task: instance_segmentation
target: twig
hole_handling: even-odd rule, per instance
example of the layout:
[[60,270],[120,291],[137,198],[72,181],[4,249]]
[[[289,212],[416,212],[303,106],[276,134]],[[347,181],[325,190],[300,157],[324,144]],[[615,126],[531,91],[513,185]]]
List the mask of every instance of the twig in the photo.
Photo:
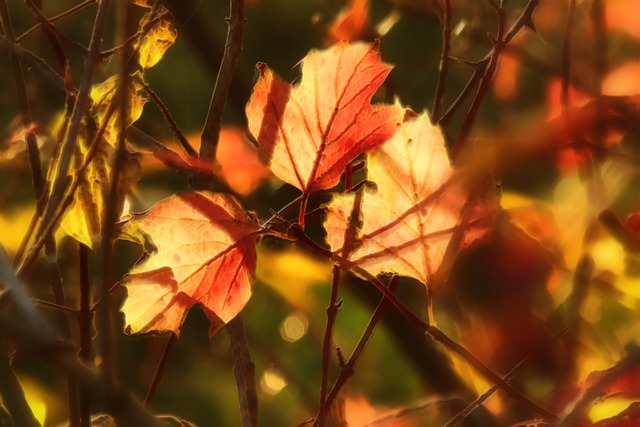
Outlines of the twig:
[[200,158],[205,161],[214,161],[215,159],[220,130],[221,129],[222,117],[226,104],[231,84],[242,49],[242,42],[245,25],[244,10],[244,0],[230,0],[230,15],[228,19],[228,29],[223,58],[221,62],[204,126],[201,135]]
[[[388,300],[383,297],[378,304],[354,350],[344,366],[341,370],[339,375],[328,395],[326,401],[326,409],[330,408],[342,388],[348,380],[355,372],[355,368],[372,336],[388,305]],[[388,290],[393,293],[399,284],[399,277],[395,276],[391,279]]]
[[65,92],[64,78],[55,71],[43,60],[28,50],[12,42],[3,35],[0,34],[0,48],[9,52],[15,55],[26,64],[30,66],[41,75],[49,86],[63,93]]
[[493,49],[488,59],[488,63],[480,80],[475,95],[462,124],[460,131],[451,151],[451,158],[455,160],[466,141],[469,133],[474,123],[481,104],[490,86],[499,61],[500,55],[506,46],[505,40],[506,22],[506,13],[503,7],[496,5],[496,12],[498,19],[498,30],[497,35],[493,41]]
[[331,359],[333,345],[333,333],[338,310],[340,306],[338,299],[338,293],[341,274],[341,270],[336,264],[332,271],[332,283],[329,303],[326,310],[327,314],[326,324],[322,348],[321,376],[320,393],[320,401],[317,419],[317,423],[318,427],[324,427],[326,418],[326,414],[328,407],[326,398],[328,386],[329,363]]
[[[97,3],[97,0],[86,0],[81,3],[54,17],[48,19],[48,23],[54,23],[63,20],[84,9],[88,7]],[[15,42],[18,43],[22,42],[25,38],[32,34],[41,29],[43,25],[42,23],[38,23],[23,33],[23,34],[16,38]]]
[[506,382],[465,348],[450,338],[440,329],[423,321],[412,312],[397,296],[392,293],[374,276],[358,265],[320,246],[308,237],[296,223],[290,227],[290,234],[314,252],[329,259],[345,270],[350,271],[364,278],[374,285],[393,306],[417,329],[432,337],[436,341],[465,360],[473,368],[492,383],[497,385],[511,397],[533,412],[549,420],[556,420],[560,418],[534,402]]
[[[529,0],[529,1],[522,13],[508,31],[506,29],[506,15],[503,5],[496,5],[496,12],[498,16],[498,32],[496,37],[492,40],[493,44],[493,48],[490,52],[480,63],[485,63],[486,66],[481,75],[475,71],[464,90],[467,94],[466,88],[474,86],[477,82],[478,86],[474,98],[468,110],[455,143],[451,152],[452,158],[455,159],[465,143],[475,120],[479,108],[490,86],[502,52],[522,29],[526,27],[534,31],[533,16],[540,0]],[[463,100],[459,97],[454,105]]]
[[186,153],[190,156],[195,158],[199,155],[196,150],[191,145],[188,140],[180,129],[168,110],[166,106],[162,101],[141,78],[138,82],[139,82],[147,93],[153,102],[160,110],[165,120],[174,134],[178,139]]
[[[112,285],[113,242],[116,235],[116,222],[119,216],[120,206],[120,176],[124,169],[127,155],[125,137],[129,119],[130,103],[128,90],[130,79],[128,60],[131,53],[131,45],[126,43],[121,53],[120,64],[120,75],[118,115],[118,125],[119,129],[117,142],[112,165],[112,173],[109,179],[109,191],[104,199],[103,206],[100,250],[101,254],[101,267],[100,298],[105,302],[98,307],[97,314],[97,325],[100,338],[101,373],[106,385],[109,390],[115,390],[119,387],[114,357],[115,353],[115,342],[111,317],[111,308],[109,302],[109,290]],[[129,2],[122,2],[119,6],[119,40],[126,40],[133,21],[132,19],[131,6]]]
[[443,15],[442,48],[439,65],[439,73],[431,116],[431,122],[435,124],[439,122],[439,118],[443,100],[446,90],[446,81],[448,73],[449,57],[451,42],[451,0],[444,0]]
[[258,403],[257,390],[255,382],[255,367],[251,359],[244,323],[239,314],[235,318],[228,322],[226,329],[230,339],[234,373],[236,380],[242,423],[242,427],[258,427]]
[[87,49],[79,43],[71,39],[65,35],[49,22],[40,9],[33,0],[25,0],[26,4],[44,29],[45,34],[51,45],[56,55],[61,67],[65,74],[69,71],[67,58],[62,45],[62,41],[68,45],[80,51],[83,55],[87,55]]
[[[79,271],[80,293],[80,317],[79,321],[80,333],[80,359],[86,366],[90,366],[92,361],[92,340],[91,331],[93,320],[93,312],[91,308],[91,291],[89,269],[89,248],[82,243],[79,243]],[[91,421],[91,390],[83,386],[80,388],[80,423],[81,427],[90,427]]]
[[[497,385],[493,385],[484,393],[467,406],[467,407],[454,416],[444,427],[453,427],[463,420],[479,407],[496,392],[500,389]],[[523,365],[528,361],[528,357],[525,357],[506,374],[504,378],[505,382],[510,382]],[[564,328],[552,337],[550,344],[565,333],[567,332],[567,328]]]
[[175,333],[171,332],[168,338],[161,356],[148,389],[143,405],[146,409],[149,406],[164,372],[168,361],[171,350],[178,336]]

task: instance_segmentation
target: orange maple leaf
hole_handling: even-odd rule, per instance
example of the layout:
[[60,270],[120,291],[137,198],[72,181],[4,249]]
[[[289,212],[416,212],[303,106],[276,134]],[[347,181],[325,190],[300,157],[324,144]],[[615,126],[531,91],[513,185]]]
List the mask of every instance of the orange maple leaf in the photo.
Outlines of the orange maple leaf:
[[459,247],[463,246],[481,235],[491,225],[496,207],[486,203],[487,190],[493,195],[493,188],[477,181],[474,186],[482,185],[484,191],[473,191],[468,179],[451,168],[440,129],[430,124],[427,113],[405,123],[390,141],[368,153],[369,179],[376,183],[378,191],[365,189],[362,193],[338,195],[330,202],[324,225],[328,235],[327,240],[334,252],[373,275],[391,272],[416,278],[426,284],[430,276],[437,271],[452,236],[459,234]]
[[154,330],[170,330],[177,333],[188,310],[196,303],[201,303],[214,328],[232,319],[245,305],[251,294],[250,285],[255,274],[256,260],[255,239],[260,227],[256,220],[248,215],[231,196],[206,192],[192,192],[172,196],[160,202],[144,213],[135,215],[131,222],[150,238],[157,250],[133,268],[124,280],[129,294],[122,309],[125,315],[128,332],[148,332]]
[[259,63],[260,76],[246,109],[250,131],[258,142],[261,151],[274,174],[282,180],[302,190],[305,195],[336,185],[347,164],[360,154],[382,143],[392,136],[402,116],[402,111],[389,105],[370,105],[371,99],[390,71],[392,67],[381,62],[376,44],[357,43],[353,44],[341,43],[323,51],[311,50],[302,62],[302,78],[299,84],[292,86],[273,73],[265,64]]

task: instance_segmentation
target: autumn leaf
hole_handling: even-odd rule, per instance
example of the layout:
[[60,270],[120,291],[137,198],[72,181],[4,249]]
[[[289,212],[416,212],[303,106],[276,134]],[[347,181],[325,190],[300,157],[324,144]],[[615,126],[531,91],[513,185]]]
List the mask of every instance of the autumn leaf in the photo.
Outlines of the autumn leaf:
[[261,151],[275,175],[284,181],[302,190],[305,195],[336,185],[347,164],[357,156],[387,140],[394,132],[402,116],[402,111],[391,106],[378,105],[372,106],[370,101],[391,70],[390,66],[381,62],[376,44],[357,43],[353,44],[340,43],[326,50],[311,50],[302,62],[302,78],[299,84],[292,86],[273,73],[265,64],[259,63],[260,76],[246,110],[250,131],[258,142]]
[[[102,83],[94,86],[91,91],[92,106],[89,114],[84,120],[75,150],[71,169],[79,183],[73,202],[66,212],[60,224],[66,234],[92,248],[100,236],[103,201],[110,188],[110,160],[115,150],[119,126],[119,117],[116,113],[107,118],[108,111],[121,84],[119,76],[114,76]],[[119,180],[118,212],[121,212],[124,204],[124,195],[130,193],[142,176],[142,172],[139,161],[135,156],[128,156],[122,173]],[[131,101],[127,123],[131,124],[141,116],[146,99],[141,85],[137,80],[132,80],[127,91]],[[82,167],[98,129],[107,120],[103,138],[99,142],[92,160],[82,174],[77,173]]]
[[430,276],[436,272],[452,237],[456,235],[461,247],[481,235],[490,225],[495,213],[493,189],[480,179],[473,188],[463,174],[455,173],[450,165],[441,131],[430,123],[429,116],[425,113],[416,118],[405,122],[391,140],[368,154],[369,179],[377,184],[377,189],[336,196],[327,207],[328,211],[324,225],[327,232],[327,241],[335,253],[374,275],[391,272],[415,278],[426,284]]
[[147,332],[157,330],[169,330],[178,333],[186,313],[194,304],[201,303],[214,328],[232,319],[244,306],[251,294],[250,284],[254,277],[256,265],[255,239],[260,227],[256,220],[248,215],[231,196],[206,192],[192,192],[172,196],[160,202],[144,213],[135,215],[131,221],[130,227],[136,227],[148,236],[157,250],[132,269],[125,279],[128,296],[122,309],[126,318],[127,332]]
[[139,23],[141,36],[135,46],[138,50],[139,56],[138,60],[141,66],[146,69],[156,65],[160,60],[168,48],[172,46],[177,36],[177,31],[175,27],[173,15],[163,6],[161,5],[154,8],[148,13],[143,16]]

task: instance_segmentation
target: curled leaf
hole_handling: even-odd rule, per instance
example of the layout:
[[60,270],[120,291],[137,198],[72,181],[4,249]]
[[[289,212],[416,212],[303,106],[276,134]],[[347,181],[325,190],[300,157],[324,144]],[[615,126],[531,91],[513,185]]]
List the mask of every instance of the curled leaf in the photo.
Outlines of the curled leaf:
[[129,294],[122,309],[125,315],[128,332],[146,332],[158,330],[169,330],[177,333],[188,310],[197,303],[201,303],[214,328],[232,319],[245,305],[251,294],[250,285],[255,275],[256,259],[255,239],[260,228],[255,219],[249,216],[231,196],[206,192],[193,192],[172,196],[163,200],[144,213],[133,216],[132,223],[148,236],[157,250],[133,268],[124,280]]
[[158,63],[168,48],[172,46],[177,36],[177,31],[174,24],[174,18],[170,11],[163,6],[153,8],[149,13],[144,15],[140,22],[140,31],[142,35],[136,45],[138,49],[140,65],[144,68],[149,68]]

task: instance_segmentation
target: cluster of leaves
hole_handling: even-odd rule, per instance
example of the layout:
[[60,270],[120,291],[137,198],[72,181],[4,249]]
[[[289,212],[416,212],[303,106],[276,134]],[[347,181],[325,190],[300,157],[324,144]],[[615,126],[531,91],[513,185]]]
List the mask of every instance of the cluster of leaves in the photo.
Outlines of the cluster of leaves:
[[[640,423],[638,407],[637,286],[635,267],[639,250],[635,202],[622,201],[636,181],[638,101],[628,93],[607,93],[605,58],[596,54],[593,67],[596,89],[582,82],[585,93],[579,103],[570,50],[577,2],[569,2],[564,29],[559,114],[527,125],[545,129],[508,147],[509,131],[494,140],[481,135],[496,129],[479,129],[476,145],[469,137],[483,101],[493,87],[495,99],[510,99],[514,83],[504,72],[517,73],[520,62],[505,59],[522,53],[523,29],[536,33],[548,22],[533,17],[557,8],[531,0],[516,15],[510,28],[506,1],[487,1],[499,24],[488,54],[478,62],[462,61],[474,71],[459,95],[443,113],[451,56],[455,54],[451,1],[434,2],[433,13],[443,22],[443,45],[433,111],[417,113],[400,103],[382,103],[392,66],[382,61],[379,42],[357,41],[386,34],[397,10],[373,27],[367,1],[351,0],[326,30],[326,49],[312,49],[301,61],[300,82],[289,84],[264,63],[257,63],[258,77],[245,108],[248,134],[222,126],[222,117],[242,46],[245,1],[232,0],[227,41],[198,152],[146,81],[147,70],[157,64],[178,36],[172,15],[162,2],[121,2],[119,45],[107,51],[102,48],[110,1],[100,0],[89,48],[84,49],[86,66],[77,88],[64,43],[72,44],[32,0],[26,1],[62,65],[59,72],[17,43],[6,1],[0,0],[4,33],[1,46],[12,56],[25,146],[37,199],[29,226],[10,258],[2,251],[0,395],[14,425],[39,425],[12,368],[9,353],[43,356],[66,376],[69,425],[190,425],[186,420],[152,415],[141,406],[116,371],[113,335],[170,332],[167,346],[144,402],[148,406],[160,381],[162,368],[192,306],[199,305],[208,319],[210,337],[225,327],[229,335],[243,426],[257,426],[257,395],[254,370],[241,313],[250,300],[264,246],[285,245],[328,266],[326,280],[331,286],[321,350],[318,409],[307,425],[360,425],[354,414],[366,412],[368,404],[342,394],[387,306],[420,335],[432,338],[445,353],[444,367],[461,385],[448,390],[454,395],[385,414],[374,411],[375,425],[508,424],[625,426]],[[56,139],[45,175],[22,72],[22,62],[29,64],[65,94],[66,108],[50,132]],[[363,335],[346,360],[333,331],[342,312],[341,287],[359,281],[377,290],[379,302]],[[142,213],[130,212],[149,154],[187,182],[190,190],[169,195]],[[517,174],[539,159],[552,160],[554,174],[560,171],[553,201],[534,193],[542,189],[524,185],[527,198],[506,187],[502,195],[500,183],[527,179]],[[270,175],[300,194],[264,218],[245,208],[246,198]],[[64,297],[70,286],[60,270],[58,227],[80,246],[79,310],[70,308]],[[149,99],[157,105],[185,155],[134,127]],[[113,245],[117,238],[132,240],[145,249],[142,258],[120,278],[112,276],[119,259]],[[24,286],[39,269],[41,251],[45,253],[54,302],[30,297]],[[605,47],[604,1],[593,0],[587,5],[596,42]],[[117,55],[120,70],[99,85],[92,78],[103,59]],[[420,283],[420,302],[407,301],[395,293],[399,284]],[[58,310],[61,344],[36,306]],[[91,294],[89,252],[97,253],[100,286]],[[225,135],[232,135],[237,154],[224,158]],[[244,160],[246,180],[233,181],[232,173]],[[116,309],[124,313],[124,326],[114,332]],[[453,118],[466,101],[469,110],[457,123]],[[132,31],[134,11],[140,12],[139,26]],[[628,225],[617,218],[630,213]],[[98,345],[92,344],[94,322]]]

